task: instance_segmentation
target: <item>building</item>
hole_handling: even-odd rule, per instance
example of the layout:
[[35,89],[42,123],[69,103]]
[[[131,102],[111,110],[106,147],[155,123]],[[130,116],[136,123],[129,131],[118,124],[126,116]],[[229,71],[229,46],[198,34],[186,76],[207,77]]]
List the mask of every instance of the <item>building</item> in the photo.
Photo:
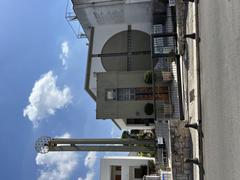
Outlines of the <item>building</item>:
[[129,180],[142,180],[144,176],[149,174],[150,169],[149,169],[151,164],[153,164],[154,160],[154,158],[150,158],[134,156],[121,156],[117,157],[106,157],[100,160],[100,180],[122,180],[120,179]]
[[[181,97],[181,93],[178,87],[180,83],[178,74],[180,66],[177,60],[177,44],[176,21],[176,9],[168,5],[168,0],[158,1],[160,0],[72,0],[74,12],[76,16],[72,19],[78,19],[82,26],[85,34],[89,41],[89,48],[86,73],[85,88],[88,93],[96,102],[96,115],[97,119],[112,119],[115,124],[121,129],[146,129],[155,128],[155,124],[161,125],[160,127],[156,126],[156,130],[162,132],[156,135],[166,141],[166,145],[165,149],[161,149],[157,152],[159,164],[163,165],[167,167],[171,167],[171,148],[169,125],[169,120],[181,118],[182,111],[180,107]],[[124,173],[133,178],[134,170],[130,170],[130,164],[140,162],[140,160],[127,159],[121,160],[116,158],[111,160],[107,159],[102,160],[101,167],[108,168],[101,171],[101,178],[106,179],[126,179]],[[130,162],[126,166],[123,164]],[[162,124],[166,122],[166,126]]]
[[[162,39],[158,37],[152,39],[153,27],[153,22],[158,23],[171,23],[167,18],[163,18],[166,14],[166,4],[159,2],[157,13],[153,16],[153,11],[152,0],[92,0],[72,0],[73,8],[77,18],[81,24],[89,41],[89,49],[85,84],[85,88],[89,95],[97,102],[97,119],[112,119],[115,124],[121,129],[143,129],[154,128],[154,119],[159,118],[170,118],[173,109],[172,106],[170,91],[170,82],[172,78],[170,63],[168,58],[157,58],[156,62],[152,60],[152,43],[158,43],[163,43],[164,47],[155,47],[154,52],[161,53],[160,55],[168,54],[176,50],[169,46],[168,42],[171,37],[167,39]],[[156,86],[144,82],[144,76],[147,71],[152,70],[154,66],[159,66],[161,63],[161,71],[154,74],[160,79],[156,82]],[[146,113],[145,110],[147,103],[148,106],[157,105],[156,112]],[[164,28],[160,28],[160,32],[165,32]]]
[[[152,84],[147,84],[144,80],[144,71],[116,71],[114,72],[97,73],[97,118],[102,119],[109,118],[118,119],[122,119],[129,128],[137,129],[141,126],[145,128],[150,125],[154,123],[154,115],[153,110],[150,112],[145,112],[145,109],[148,105],[153,103],[153,90]],[[163,80],[161,73],[156,73],[156,76],[159,76],[158,80],[155,83],[155,94],[158,104],[164,107],[170,107],[169,85],[169,79]],[[165,112],[167,115],[167,111],[164,111],[164,108],[159,108],[157,113],[162,114]],[[171,107],[168,112],[171,113]]]

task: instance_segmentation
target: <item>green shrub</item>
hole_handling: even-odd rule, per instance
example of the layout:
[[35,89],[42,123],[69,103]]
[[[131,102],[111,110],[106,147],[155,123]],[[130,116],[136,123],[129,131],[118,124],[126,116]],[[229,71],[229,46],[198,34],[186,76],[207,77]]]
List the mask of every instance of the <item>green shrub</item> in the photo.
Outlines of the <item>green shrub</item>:
[[[153,74],[152,71],[147,71],[146,73],[145,71],[144,78],[144,82],[147,84],[152,84],[153,81],[152,78],[153,75],[151,74]],[[155,76],[154,74],[154,78],[155,80]]]
[[156,152],[139,152],[138,151],[137,156],[144,157],[155,157],[156,156]]
[[154,107],[152,103],[147,103],[144,108],[145,113],[148,115],[152,115],[154,111]]
[[155,173],[155,167],[156,169],[155,164],[155,162],[153,160],[149,160],[148,163],[149,170],[149,174],[151,174]]

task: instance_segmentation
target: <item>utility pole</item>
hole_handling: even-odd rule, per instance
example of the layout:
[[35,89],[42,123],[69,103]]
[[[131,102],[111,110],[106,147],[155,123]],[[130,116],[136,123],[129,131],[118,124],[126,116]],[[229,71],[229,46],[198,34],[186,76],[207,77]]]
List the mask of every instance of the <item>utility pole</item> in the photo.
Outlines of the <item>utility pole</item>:
[[[154,152],[156,149],[156,144],[154,140],[139,140],[131,138],[125,139],[116,138],[108,139],[75,139],[57,138],[53,138],[45,136],[38,138],[35,144],[35,148],[38,153],[40,153],[44,154],[50,151],[100,151],[121,152]],[[147,147],[143,146],[145,145],[149,146]]]

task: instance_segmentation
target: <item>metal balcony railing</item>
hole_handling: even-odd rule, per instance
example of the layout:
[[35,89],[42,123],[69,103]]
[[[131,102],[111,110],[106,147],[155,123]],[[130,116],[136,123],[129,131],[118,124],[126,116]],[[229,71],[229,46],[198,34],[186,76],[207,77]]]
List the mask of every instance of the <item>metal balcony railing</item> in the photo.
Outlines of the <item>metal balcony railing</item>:
[[[159,1],[154,1],[153,6],[153,32],[151,36],[152,56],[152,70],[154,75],[156,71],[157,72],[162,72],[163,76],[169,79],[170,84],[169,85],[169,102],[162,102],[158,100],[158,94],[155,92],[153,92],[154,98],[155,115],[155,119],[161,121],[165,120],[169,120],[172,118],[179,118],[179,110],[178,87],[178,83],[176,63],[177,59],[177,45],[176,22],[176,16],[175,7],[171,7],[166,3],[159,3]],[[153,90],[155,91],[156,84],[157,78],[153,82]],[[153,77],[153,79],[157,77]]]

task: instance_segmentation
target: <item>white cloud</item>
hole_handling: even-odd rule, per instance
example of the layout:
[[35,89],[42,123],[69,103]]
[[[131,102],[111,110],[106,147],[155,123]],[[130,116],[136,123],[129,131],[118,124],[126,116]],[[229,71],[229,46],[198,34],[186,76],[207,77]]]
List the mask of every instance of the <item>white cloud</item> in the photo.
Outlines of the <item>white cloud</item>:
[[23,113],[23,117],[28,116],[28,119],[33,122],[34,127],[37,127],[40,121],[41,120],[49,116],[50,115],[54,115],[57,109],[61,109],[65,107],[71,103],[72,96],[69,87],[65,86],[61,91],[56,85],[57,76],[54,76],[52,71],[49,71],[49,72],[41,76],[41,78],[37,81],[36,81],[31,93],[29,97],[29,105],[24,108]]
[[93,180],[95,175],[94,171],[94,167],[97,159],[97,153],[92,151],[90,151],[85,158],[84,164],[88,169],[88,171],[85,178],[79,177],[78,180]]
[[65,42],[63,42],[61,46],[62,48],[62,52],[64,56],[68,57],[69,50],[68,43],[66,40]]
[[88,171],[86,177],[85,178],[79,177],[78,180],[93,180],[95,175],[96,174],[92,171]]
[[[70,179],[70,176],[77,166],[79,162],[79,156],[77,152],[60,152],[62,153],[56,152],[50,152],[46,154],[37,154],[36,158],[35,160],[37,165],[43,167],[40,171],[40,175],[37,180],[65,180]],[[70,138],[70,134],[66,133],[60,137],[65,138]]]
[[90,169],[94,167],[95,164],[97,159],[96,152],[91,152],[93,151],[89,152],[88,152],[87,156],[85,158],[84,165],[89,168],[90,168]]
[[91,172],[88,172],[86,176],[85,180],[93,180],[95,174],[92,170]]
[[88,171],[85,178],[79,177],[78,180],[93,180],[95,175],[96,174],[92,171]]
[[59,56],[59,57],[62,61],[62,64],[65,70],[66,69],[68,68],[67,62],[69,51],[69,46],[67,41],[66,41],[62,43],[61,46],[61,52]]

